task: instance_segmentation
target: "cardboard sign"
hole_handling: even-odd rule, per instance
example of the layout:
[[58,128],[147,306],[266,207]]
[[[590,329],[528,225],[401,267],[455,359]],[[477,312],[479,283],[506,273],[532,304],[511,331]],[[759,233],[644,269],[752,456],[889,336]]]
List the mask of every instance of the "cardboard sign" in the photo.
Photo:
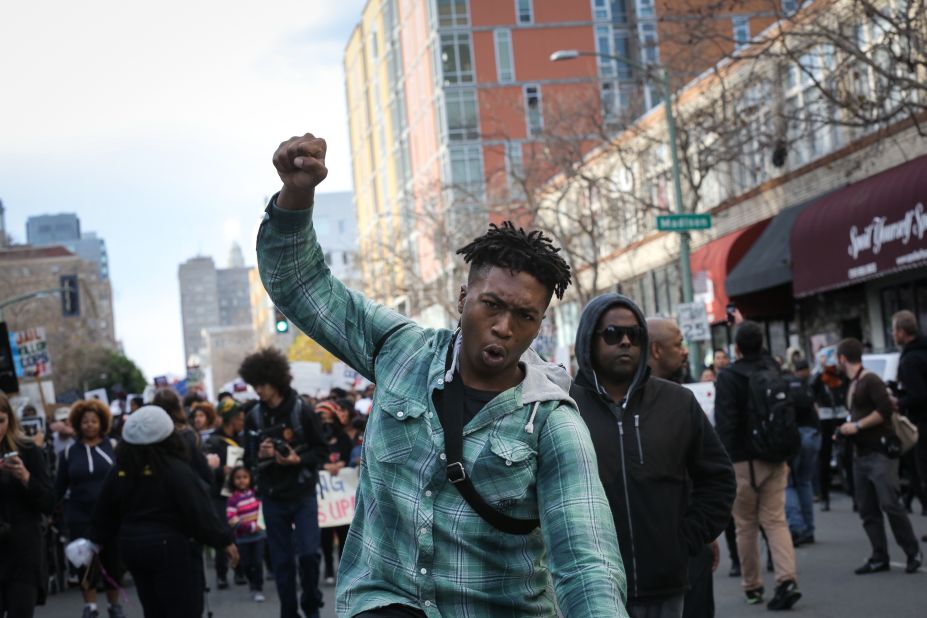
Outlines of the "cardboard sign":
[[355,494],[358,482],[358,476],[357,469],[347,467],[341,469],[335,477],[323,469],[319,473],[319,479],[317,487],[318,509],[318,521],[321,528],[342,526],[350,524],[353,518],[355,507]]
[[10,338],[14,340],[18,359],[17,372],[20,378],[39,378],[51,375],[52,371],[52,365],[49,355],[45,329],[40,327],[12,333]]
[[715,423],[714,413],[715,403],[715,384],[712,382],[698,382],[700,383],[685,384],[683,386],[693,392],[697,401],[713,426]]

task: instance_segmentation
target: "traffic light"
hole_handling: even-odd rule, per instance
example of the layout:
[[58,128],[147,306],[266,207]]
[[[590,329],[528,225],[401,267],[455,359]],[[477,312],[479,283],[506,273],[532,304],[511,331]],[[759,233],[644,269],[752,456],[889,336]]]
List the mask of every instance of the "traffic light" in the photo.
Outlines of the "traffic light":
[[275,317],[275,331],[279,334],[283,334],[288,332],[289,328],[289,323],[285,315],[279,309],[275,307],[274,309]]
[[78,279],[77,275],[66,275],[60,277],[60,283],[62,302],[62,312],[64,317],[80,317],[80,309]]
[[10,339],[6,323],[0,321],[0,391],[7,394],[17,393],[19,390],[18,380],[15,368],[13,357],[12,343]]

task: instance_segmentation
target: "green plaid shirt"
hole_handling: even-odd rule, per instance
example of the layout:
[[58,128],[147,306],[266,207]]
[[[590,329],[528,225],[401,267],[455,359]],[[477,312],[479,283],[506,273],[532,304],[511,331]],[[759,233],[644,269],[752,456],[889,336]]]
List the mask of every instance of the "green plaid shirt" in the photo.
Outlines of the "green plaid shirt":
[[[610,509],[599,479],[596,458],[586,427],[564,389],[549,378],[556,369],[529,350],[522,359],[526,372],[523,382],[494,398],[464,429],[464,458],[467,471],[484,499],[513,517],[540,519],[540,527],[526,536],[499,532],[477,514],[447,480],[443,432],[432,402],[432,390],[442,389],[450,331],[424,328],[346,287],[329,273],[311,221],[311,210],[294,212],[277,209],[272,199],[258,236],[258,260],[262,280],[273,301],[297,327],[378,386],[367,426],[354,519],[344,551],[337,585],[337,613],[345,617],[394,603],[420,608],[430,617],[556,616],[554,596],[563,614],[570,617],[625,617],[625,577]],[[532,410],[535,429],[527,431]]]

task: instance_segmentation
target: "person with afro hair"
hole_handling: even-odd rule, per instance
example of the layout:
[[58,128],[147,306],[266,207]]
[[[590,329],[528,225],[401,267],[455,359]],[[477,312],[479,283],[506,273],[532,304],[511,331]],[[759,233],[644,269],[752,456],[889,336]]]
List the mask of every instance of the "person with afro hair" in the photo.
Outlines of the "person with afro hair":
[[325,141],[309,134],[282,142],[272,159],[284,186],[266,208],[257,243],[259,271],[265,287],[278,309],[297,327],[377,387],[366,430],[354,512],[336,582],[337,614],[357,618],[404,616],[554,616],[625,616],[625,575],[612,516],[601,482],[589,433],[568,393],[571,380],[563,367],[546,361],[531,349],[554,295],[562,299],[572,273],[552,239],[539,230],[526,230],[511,222],[495,225],[457,251],[470,271],[456,298],[460,324],[455,330],[426,328],[346,287],[329,270],[312,220],[315,188],[326,176]]

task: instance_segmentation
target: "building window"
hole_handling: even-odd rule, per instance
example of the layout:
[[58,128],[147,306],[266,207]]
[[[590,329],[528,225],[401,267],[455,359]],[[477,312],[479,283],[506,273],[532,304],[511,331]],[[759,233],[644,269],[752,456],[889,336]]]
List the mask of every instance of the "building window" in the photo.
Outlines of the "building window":
[[370,55],[371,59],[375,62],[378,60],[379,56],[378,42],[377,35],[377,30],[372,30],[369,35],[369,43]]
[[476,193],[481,190],[483,177],[482,166],[482,153],[479,145],[449,147],[450,171],[451,180],[455,190],[460,192],[469,199],[473,199]]
[[511,198],[519,198],[524,196],[524,168],[522,142],[505,142],[505,150],[506,164],[509,194]]
[[732,18],[733,30],[733,38],[735,49],[739,49],[748,44],[750,40],[750,35],[749,18],[745,16],[736,16]]
[[533,0],[516,0],[516,14],[518,23],[533,23]]
[[452,90],[445,93],[446,108],[447,138],[453,141],[479,139],[477,103],[475,89]]
[[524,97],[527,132],[529,136],[539,134],[543,129],[543,122],[541,92],[539,86],[534,84],[524,86]]
[[511,31],[507,29],[499,29],[494,32],[495,47],[497,71],[497,78],[500,83],[505,83],[514,81],[515,79]]
[[781,5],[783,14],[786,15],[791,15],[795,13],[797,9],[797,0],[783,0]]
[[608,0],[592,0],[592,10],[594,19],[599,20],[605,20],[609,19]]
[[639,18],[650,18],[654,17],[654,5],[653,0],[637,0],[637,14]]
[[612,121],[618,118],[623,110],[627,108],[629,103],[627,91],[621,88],[620,84],[616,81],[608,80],[600,83],[601,99],[601,103],[604,116],[607,121]]
[[436,0],[439,27],[446,27],[465,26],[469,24],[466,0]]
[[474,75],[471,52],[470,35],[466,33],[441,34],[441,63],[443,84],[470,83],[474,82]]

